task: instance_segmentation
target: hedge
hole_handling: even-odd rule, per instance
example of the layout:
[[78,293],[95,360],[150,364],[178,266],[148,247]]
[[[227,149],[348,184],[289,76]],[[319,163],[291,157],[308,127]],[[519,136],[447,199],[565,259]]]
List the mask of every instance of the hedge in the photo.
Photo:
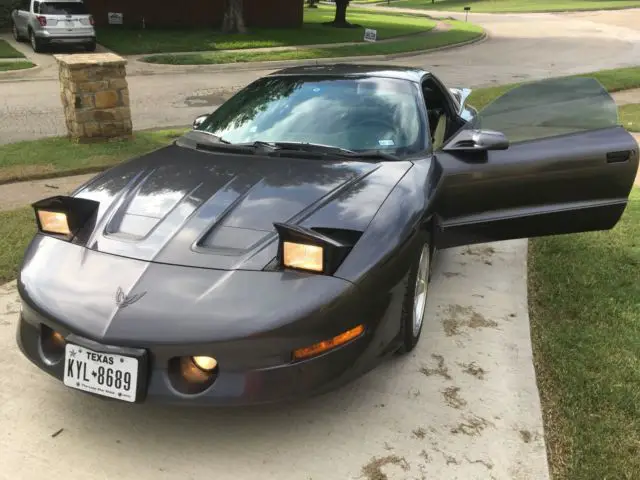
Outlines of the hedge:
[[17,7],[20,2],[19,0],[0,0],[0,29],[8,28],[11,24],[11,19],[10,15],[13,9]]

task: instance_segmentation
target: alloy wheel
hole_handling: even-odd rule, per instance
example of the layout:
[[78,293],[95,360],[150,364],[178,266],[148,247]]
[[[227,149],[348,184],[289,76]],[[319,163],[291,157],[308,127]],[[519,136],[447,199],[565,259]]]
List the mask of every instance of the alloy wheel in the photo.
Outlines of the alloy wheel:
[[419,262],[415,288],[412,329],[414,337],[418,335],[422,326],[426,305],[429,282],[430,252],[429,245],[424,245]]

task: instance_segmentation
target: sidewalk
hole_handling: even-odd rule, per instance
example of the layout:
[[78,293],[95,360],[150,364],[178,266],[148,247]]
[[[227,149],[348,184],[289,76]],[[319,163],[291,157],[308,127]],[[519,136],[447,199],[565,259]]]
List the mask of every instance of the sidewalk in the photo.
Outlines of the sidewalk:
[[617,105],[621,106],[629,104],[640,104],[640,88],[635,88],[637,89],[632,89],[615,92],[611,94]]

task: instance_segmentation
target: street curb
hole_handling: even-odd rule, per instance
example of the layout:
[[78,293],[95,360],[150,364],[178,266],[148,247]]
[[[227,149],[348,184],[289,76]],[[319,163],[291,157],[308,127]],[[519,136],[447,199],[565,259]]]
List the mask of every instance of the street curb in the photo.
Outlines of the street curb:
[[[215,72],[219,71],[232,72],[256,70],[264,70],[284,68],[295,66],[307,66],[356,62],[386,61],[422,55],[434,52],[458,48],[485,41],[491,36],[483,27],[483,32],[473,39],[454,44],[423,50],[384,55],[378,55],[311,59],[307,60],[290,60],[250,62],[239,64],[232,63],[218,64],[184,65],[152,64],[139,59],[135,62],[166,70],[154,72],[148,72],[137,75],[146,76],[170,74],[205,72]],[[136,76],[135,73],[127,76]]]

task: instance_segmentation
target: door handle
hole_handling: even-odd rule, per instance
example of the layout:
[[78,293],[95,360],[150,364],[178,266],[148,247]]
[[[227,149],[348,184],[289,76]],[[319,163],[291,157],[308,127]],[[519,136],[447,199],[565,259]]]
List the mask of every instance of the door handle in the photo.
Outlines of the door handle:
[[621,163],[625,162],[629,159],[631,155],[631,151],[627,150],[626,151],[622,151],[610,152],[606,154],[607,163]]

